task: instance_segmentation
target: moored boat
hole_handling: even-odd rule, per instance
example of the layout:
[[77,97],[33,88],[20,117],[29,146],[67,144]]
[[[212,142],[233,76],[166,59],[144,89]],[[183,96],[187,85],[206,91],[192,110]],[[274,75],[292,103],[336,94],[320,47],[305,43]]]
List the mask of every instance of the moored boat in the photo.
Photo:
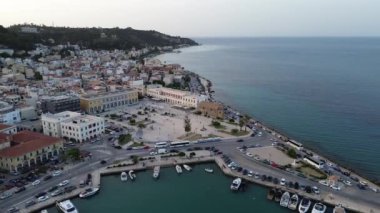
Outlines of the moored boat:
[[130,170],[128,173],[131,180],[134,181],[136,177],[136,174],[134,174],[134,170]]
[[238,178],[234,179],[230,187],[231,190],[235,191],[239,190],[240,186],[242,182],[242,179],[241,178]]
[[346,213],[346,212],[342,205],[338,205],[334,207],[333,212],[334,213]]
[[205,172],[209,173],[213,173],[213,169],[209,168],[205,168],[205,170],[204,168]]
[[275,198],[275,202],[279,202],[281,200],[282,192],[279,188],[278,190],[276,190],[275,196],[274,200]]
[[65,213],[79,213],[79,212],[70,200],[65,200],[61,202],[56,202],[56,206],[60,212]]
[[42,209],[40,213],[47,213],[49,212],[45,209],[43,209],[43,211]]
[[297,208],[298,203],[299,199],[298,195],[297,194],[293,194],[290,199],[288,206],[288,208],[292,210],[296,210]]
[[324,204],[320,203],[315,203],[312,210],[312,213],[324,213],[326,210],[326,206]]
[[280,206],[284,207],[288,207],[289,202],[290,200],[290,196],[289,192],[286,192],[282,194],[280,202]]
[[121,181],[127,181],[128,180],[128,176],[126,172],[122,172],[120,176]]
[[153,172],[153,177],[154,179],[158,179],[159,178],[160,170],[160,166],[155,166]]
[[298,208],[298,212],[301,213],[306,213],[309,209],[311,205],[311,201],[308,199],[307,198],[303,198],[300,203],[299,207]]
[[82,198],[86,198],[96,194],[99,190],[99,188],[95,187],[91,187],[93,188],[89,188],[79,194],[79,197]]
[[185,164],[183,166],[187,171],[191,171],[193,169],[191,167]]
[[175,168],[177,173],[180,174],[182,173],[182,169],[180,165],[176,165]]
[[276,190],[273,188],[269,190],[267,195],[267,199],[269,200],[273,200],[274,196],[275,196]]

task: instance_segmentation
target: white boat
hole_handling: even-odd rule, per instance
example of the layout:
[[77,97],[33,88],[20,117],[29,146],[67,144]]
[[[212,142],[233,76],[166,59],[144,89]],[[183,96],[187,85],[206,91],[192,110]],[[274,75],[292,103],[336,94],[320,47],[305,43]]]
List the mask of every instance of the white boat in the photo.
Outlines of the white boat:
[[290,200],[290,196],[289,192],[285,192],[281,197],[280,204],[280,206],[284,207],[288,207],[289,202]]
[[182,169],[180,165],[176,165],[175,168],[178,174],[181,174],[182,173]]
[[234,179],[230,187],[230,189],[235,191],[238,190],[239,190],[242,180],[241,178],[237,178],[235,179]]
[[45,208],[43,211],[42,209],[40,213],[48,213],[48,212]]
[[324,213],[326,210],[326,206],[324,204],[320,203],[315,203],[314,205],[311,213]]
[[82,198],[86,198],[96,194],[99,190],[99,188],[95,187],[91,188],[89,188],[79,194],[79,197]]
[[79,212],[70,200],[65,200],[61,202],[56,202],[56,206],[60,212],[65,213],[79,213]]
[[185,164],[183,166],[187,171],[191,171],[193,169],[191,167]]
[[120,176],[121,181],[127,181],[128,179],[128,174],[126,172],[122,172]]
[[159,178],[160,170],[160,166],[155,166],[153,172],[153,177],[154,179],[158,179]]
[[307,198],[303,198],[300,203],[299,207],[298,208],[298,212],[301,213],[306,213],[309,209],[311,205],[311,201],[308,199]]
[[346,213],[345,209],[341,206],[343,205],[339,205],[335,206],[335,208],[333,209],[333,213]]
[[134,170],[130,170],[128,173],[131,180],[134,181],[136,177],[136,174],[134,174]]
[[205,172],[209,173],[213,173],[213,169],[209,168],[205,168]]
[[298,203],[299,199],[298,195],[297,194],[293,194],[290,199],[288,206],[288,208],[292,210],[296,210],[297,208]]

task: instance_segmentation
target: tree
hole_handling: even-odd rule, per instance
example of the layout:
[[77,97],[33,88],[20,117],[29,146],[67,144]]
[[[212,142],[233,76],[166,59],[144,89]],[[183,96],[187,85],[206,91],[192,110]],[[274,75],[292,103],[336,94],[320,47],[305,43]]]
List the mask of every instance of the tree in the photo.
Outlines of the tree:
[[196,156],[196,153],[194,152],[192,152],[189,154],[190,158],[194,158],[192,157]]
[[36,80],[42,80],[43,78],[41,74],[39,74],[41,73],[36,71],[34,76]]
[[80,152],[79,149],[75,148],[71,148],[73,149],[69,149],[66,153],[67,157],[71,158],[73,160],[79,160],[80,156]]
[[237,129],[232,129],[231,132],[232,134],[236,134],[240,131]]
[[287,151],[287,155],[292,158],[297,158],[297,154],[294,148],[292,148]]
[[246,124],[245,123],[243,118],[241,118],[240,117],[239,122],[240,131],[242,131],[242,127]]
[[142,123],[140,123],[139,125],[138,123],[138,128],[142,128],[141,129],[146,127],[146,125]]
[[186,133],[190,132],[191,130],[191,122],[188,116],[186,115],[184,119],[184,128]]

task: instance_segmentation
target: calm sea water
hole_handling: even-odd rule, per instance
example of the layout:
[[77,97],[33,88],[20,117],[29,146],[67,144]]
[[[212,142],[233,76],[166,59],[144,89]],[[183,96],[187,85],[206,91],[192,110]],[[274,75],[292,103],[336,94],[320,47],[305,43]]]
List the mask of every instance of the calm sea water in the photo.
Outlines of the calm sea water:
[[177,63],[213,81],[216,98],[250,115],[300,141],[322,154],[335,160],[340,163],[372,178],[380,179],[380,62],[380,38],[264,38],[210,39],[196,39],[202,46],[186,48],[179,54],[174,53],[161,55],[156,58],[169,63]]
[[[260,212],[283,213],[292,211],[279,206],[279,204],[266,199],[267,189],[257,185],[249,184],[245,192],[234,193],[229,190],[232,179],[223,175],[223,174],[215,164],[209,165],[196,165],[191,173],[184,171],[183,175],[177,175],[175,171],[174,167],[161,169],[161,175],[159,180],[153,180],[151,171],[137,173],[137,179],[134,183],[129,180],[126,182],[121,182],[119,176],[110,176],[101,178],[101,192],[95,196],[88,199],[76,199],[72,200],[74,204],[80,212],[103,213],[136,212],[149,213],[153,212],[162,213],[192,213],[197,212],[201,213],[212,212],[226,213],[233,212],[237,213],[256,212]],[[215,169],[213,175],[203,171],[205,167],[211,167]],[[50,213],[58,213],[57,209],[53,207],[47,210]]]

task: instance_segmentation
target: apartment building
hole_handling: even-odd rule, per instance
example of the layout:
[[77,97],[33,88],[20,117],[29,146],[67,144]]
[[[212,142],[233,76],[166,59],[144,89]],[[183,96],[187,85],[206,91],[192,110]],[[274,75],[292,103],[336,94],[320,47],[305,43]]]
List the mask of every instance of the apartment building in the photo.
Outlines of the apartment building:
[[11,105],[6,102],[2,101],[0,101],[0,123],[7,124],[13,124],[21,122],[21,119],[20,110]]
[[45,96],[41,98],[41,109],[42,113],[57,113],[65,111],[79,111],[80,109],[80,101],[79,97],[73,96],[62,95],[58,96]]
[[54,114],[50,113],[42,114],[41,118],[43,130],[43,134],[56,137],[62,137],[61,126],[61,122],[67,121],[81,116],[81,114],[76,112],[66,111],[63,112]]

